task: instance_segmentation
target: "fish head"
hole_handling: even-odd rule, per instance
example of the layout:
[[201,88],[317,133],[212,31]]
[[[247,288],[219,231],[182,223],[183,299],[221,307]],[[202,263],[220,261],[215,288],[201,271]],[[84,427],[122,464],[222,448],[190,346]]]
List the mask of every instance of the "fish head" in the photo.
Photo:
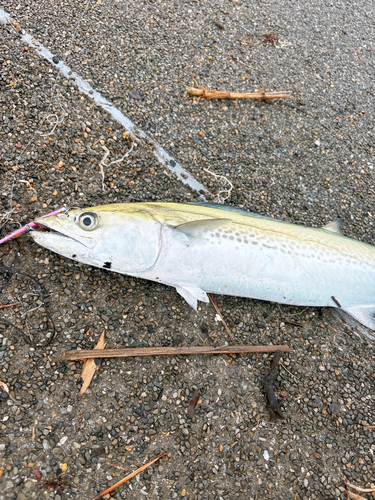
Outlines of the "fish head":
[[35,220],[36,228],[30,232],[34,241],[44,247],[65,257],[90,265],[107,269],[126,274],[138,274],[152,269],[158,258],[161,247],[161,224],[146,211],[128,204],[119,204],[80,209],[69,209],[62,213]]

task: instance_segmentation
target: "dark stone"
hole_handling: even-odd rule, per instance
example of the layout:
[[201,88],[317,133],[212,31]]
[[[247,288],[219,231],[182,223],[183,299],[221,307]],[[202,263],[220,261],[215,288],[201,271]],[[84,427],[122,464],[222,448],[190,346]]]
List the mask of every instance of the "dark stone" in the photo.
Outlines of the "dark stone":
[[332,403],[330,407],[330,410],[333,415],[339,415],[341,410],[340,411],[340,406],[336,403]]

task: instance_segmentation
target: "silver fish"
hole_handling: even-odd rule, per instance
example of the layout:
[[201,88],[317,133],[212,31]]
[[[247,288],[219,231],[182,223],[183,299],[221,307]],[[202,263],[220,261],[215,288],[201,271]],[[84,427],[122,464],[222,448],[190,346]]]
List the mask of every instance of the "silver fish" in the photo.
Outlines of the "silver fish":
[[313,228],[288,223],[220,205],[208,204],[130,203],[69,210],[36,220],[31,235],[35,242],[65,257],[87,264],[173,286],[182,297],[196,310],[198,301],[208,302],[207,293],[212,293],[253,298],[286,304],[304,306],[319,306],[339,308],[370,329],[375,330],[375,247],[343,236],[339,230],[339,223],[334,222],[322,228]]

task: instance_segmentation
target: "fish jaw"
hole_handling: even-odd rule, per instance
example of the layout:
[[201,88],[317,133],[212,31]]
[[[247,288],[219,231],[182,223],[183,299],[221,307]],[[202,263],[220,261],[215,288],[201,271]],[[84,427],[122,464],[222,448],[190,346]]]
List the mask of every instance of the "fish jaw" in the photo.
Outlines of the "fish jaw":
[[[44,247],[63,256],[86,264],[111,270],[119,273],[140,276],[154,266],[159,256],[161,245],[161,224],[137,207],[133,211],[105,210],[100,210],[101,206],[87,209],[74,209],[51,217],[35,220],[36,229],[31,232],[34,241]],[[94,221],[93,227],[85,227],[84,223],[86,216]]]
[[71,238],[59,232],[49,232],[33,230],[30,234],[34,241],[45,248],[54,252],[64,257],[82,262],[89,265],[98,266],[98,261],[93,260],[89,247],[76,239]]

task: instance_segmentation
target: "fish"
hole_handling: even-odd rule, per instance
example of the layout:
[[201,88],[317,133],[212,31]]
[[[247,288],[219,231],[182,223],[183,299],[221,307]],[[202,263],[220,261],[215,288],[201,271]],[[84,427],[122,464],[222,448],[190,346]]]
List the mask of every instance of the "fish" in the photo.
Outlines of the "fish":
[[86,208],[65,209],[37,219],[29,229],[32,239],[38,244],[65,257],[85,264],[152,281],[173,287],[193,309],[197,310],[198,301],[209,302],[208,293],[249,298],[296,306],[329,307],[343,311],[371,330],[375,330],[375,246],[346,237],[341,232],[342,223],[339,219],[319,228],[299,225],[259,215],[229,206],[206,203],[186,203],[148,202],[112,204]]

